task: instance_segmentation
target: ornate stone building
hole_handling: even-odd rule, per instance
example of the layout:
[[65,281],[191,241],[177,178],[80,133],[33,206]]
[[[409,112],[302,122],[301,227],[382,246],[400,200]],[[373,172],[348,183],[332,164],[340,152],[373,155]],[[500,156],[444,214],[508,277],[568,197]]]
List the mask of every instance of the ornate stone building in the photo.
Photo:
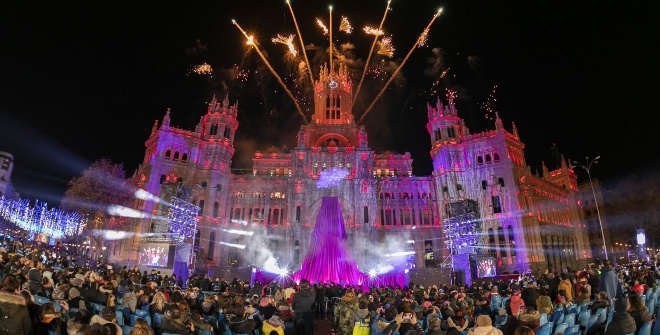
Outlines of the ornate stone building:
[[[368,266],[374,255],[373,244],[394,237],[405,239],[408,250],[415,251],[410,260],[419,269],[438,266],[448,254],[443,226],[457,206],[467,202],[481,233],[477,254],[495,257],[498,272],[549,268],[557,270],[591,257],[575,197],[577,188],[575,174],[565,164],[552,172],[544,168],[542,175],[533,174],[525,161],[523,144],[514,125],[511,132],[505,129],[499,116],[494,130],[471,134],[458,112],[451,94],[427,107],[428,119],[427,127],[432,143],[433,174],[429,176],[413,176],[411,154],[377,153],[369,147],[367,131],[356,123],[352,111],[352,83],[345,67],[341,65],[335,73],[323,67],[314,86],[314,111],[309,124],[301,125],[294,149],[284,151],[254,152],[251,172],[234,173],[230,168],[234,149],[234,136],[238,128],[238,103],[213,99],[193,131],[171,127],[169,109],[159,126],[157,120],[147,141],[144,160],[134,174],[135,184],[160,197],[168,184],[187,185],[192,191],[192,200],[201,207],[199,233],[196,240],[209,267],[223,268],[248,264],[243,260],[251,247],[251,236],[228,233],[232,230],[248,230],[266,233],[268,247],[283,264],[289,264],[295,271],[311,242],[309,237],[322,197],[328,193],[316,187],[320,172],[331,167],[346,169],[348,175],[333,194],[339,196],[353,254],[360,266]],[[138,202],[139,208],[147,212],[160,213],[153,203]],[[138,225],[141,232],[157,229],[151,221]],[[248,251],[230,245],[246,245]]]

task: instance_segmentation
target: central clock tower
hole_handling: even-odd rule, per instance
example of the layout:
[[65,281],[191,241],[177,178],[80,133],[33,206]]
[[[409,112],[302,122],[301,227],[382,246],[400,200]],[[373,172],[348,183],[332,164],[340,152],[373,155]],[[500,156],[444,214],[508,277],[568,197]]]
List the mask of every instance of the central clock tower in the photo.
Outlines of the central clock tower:
[[349,125],[355,123],[351,112],[352,104],[352,86],[345,63],[339,63],[339,67],[338,71],[329,70],[324,64],[320,71],[319,78],[314,84],[314,104],[315,108],[312,120],[312,124],[329,125]]

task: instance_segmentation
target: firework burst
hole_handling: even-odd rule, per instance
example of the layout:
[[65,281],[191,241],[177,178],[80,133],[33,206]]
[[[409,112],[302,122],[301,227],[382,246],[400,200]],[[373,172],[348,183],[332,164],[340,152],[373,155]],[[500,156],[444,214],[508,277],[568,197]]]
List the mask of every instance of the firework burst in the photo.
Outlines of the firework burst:
[[497,85],[493,85],[491,91],[485,101],[480,104],[480,108],[484,115],[485,119],[493,121],[496,117],[496,107],[497,99],[496,97]]
[[383,30],[379,28],[375,28],[368,25],[363,28],[363,29],[366,34],[374,36],[381,36],[385,33],[384,32]]
[[419,47],[423,47],[427,45],[429,32],[429,28],[425,29],[419,37],[417,42],[417,46]]
[[319,18],[316,18],[316,23],[318,27],[322,30],[323,34],[323,35],[327,35],[329,31],[327,27],[323,21]]
[[351,34],[353,30],[353,28],[350,22],[347,17],[343,16],[342,15],[340,22],[339,30],[346,33],[347,34]]
[[211,65],[205,62],[194,66],[193,65],[192,72],[200,76],[212,76],[213,74],[213,69]]
[[392,58],[396,49],[393,46],[392,42],[392,38],[391,36],[387,36],[382,38],[382,39],[378,41],[378,47],[377,54],[385,56]]
[[281,35],[282,34],[277,34],[276,36],[272,38],[272,42],[276,44],[281,44],[287,46],[289,51],[289,54],[295,57],[297,56],[298,52],[295,47],[293,41],[295,37],[294,33],[287,36]]

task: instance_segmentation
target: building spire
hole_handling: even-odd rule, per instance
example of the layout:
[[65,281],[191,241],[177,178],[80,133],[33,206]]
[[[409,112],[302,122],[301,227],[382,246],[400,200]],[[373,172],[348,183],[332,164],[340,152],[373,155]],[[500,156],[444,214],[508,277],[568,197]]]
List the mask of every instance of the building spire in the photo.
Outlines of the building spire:
[[163,121],[161,125],[161,128],[169,128],[170,124],[170,117],[171,109],[172,108],[168,107],[166,109],[165,117],[164,115]]
[[496,115],[495,124],[495,128],[498,129],[503,129],[503,123],[500,117],[498,112],[496,110],[495,113],[495,117]]
[[154,120],[154,122],[151,132],[152,134],[156,132],[158,128],[158,120],[156,120],[158,119]]
[[515,123],[516,122],[512,122],[512,132],[514,137],[519,138],[519,135],[517,127]]

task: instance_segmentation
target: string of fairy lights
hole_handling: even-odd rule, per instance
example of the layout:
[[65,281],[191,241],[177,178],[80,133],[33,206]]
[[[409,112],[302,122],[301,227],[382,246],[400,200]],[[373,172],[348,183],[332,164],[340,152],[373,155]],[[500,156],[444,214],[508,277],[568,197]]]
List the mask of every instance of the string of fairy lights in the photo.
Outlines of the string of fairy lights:
[[83,215],[77,212],[67,211],[57,208],[49,208],[46,202],[35,200],[34,205],[29,199],[16,199],[5,197],[0,195],[0,218],[12,223],[19,227],[32,233],[41,234],[57,239],[74,236],[81,234],[87,223],[87,218]]

